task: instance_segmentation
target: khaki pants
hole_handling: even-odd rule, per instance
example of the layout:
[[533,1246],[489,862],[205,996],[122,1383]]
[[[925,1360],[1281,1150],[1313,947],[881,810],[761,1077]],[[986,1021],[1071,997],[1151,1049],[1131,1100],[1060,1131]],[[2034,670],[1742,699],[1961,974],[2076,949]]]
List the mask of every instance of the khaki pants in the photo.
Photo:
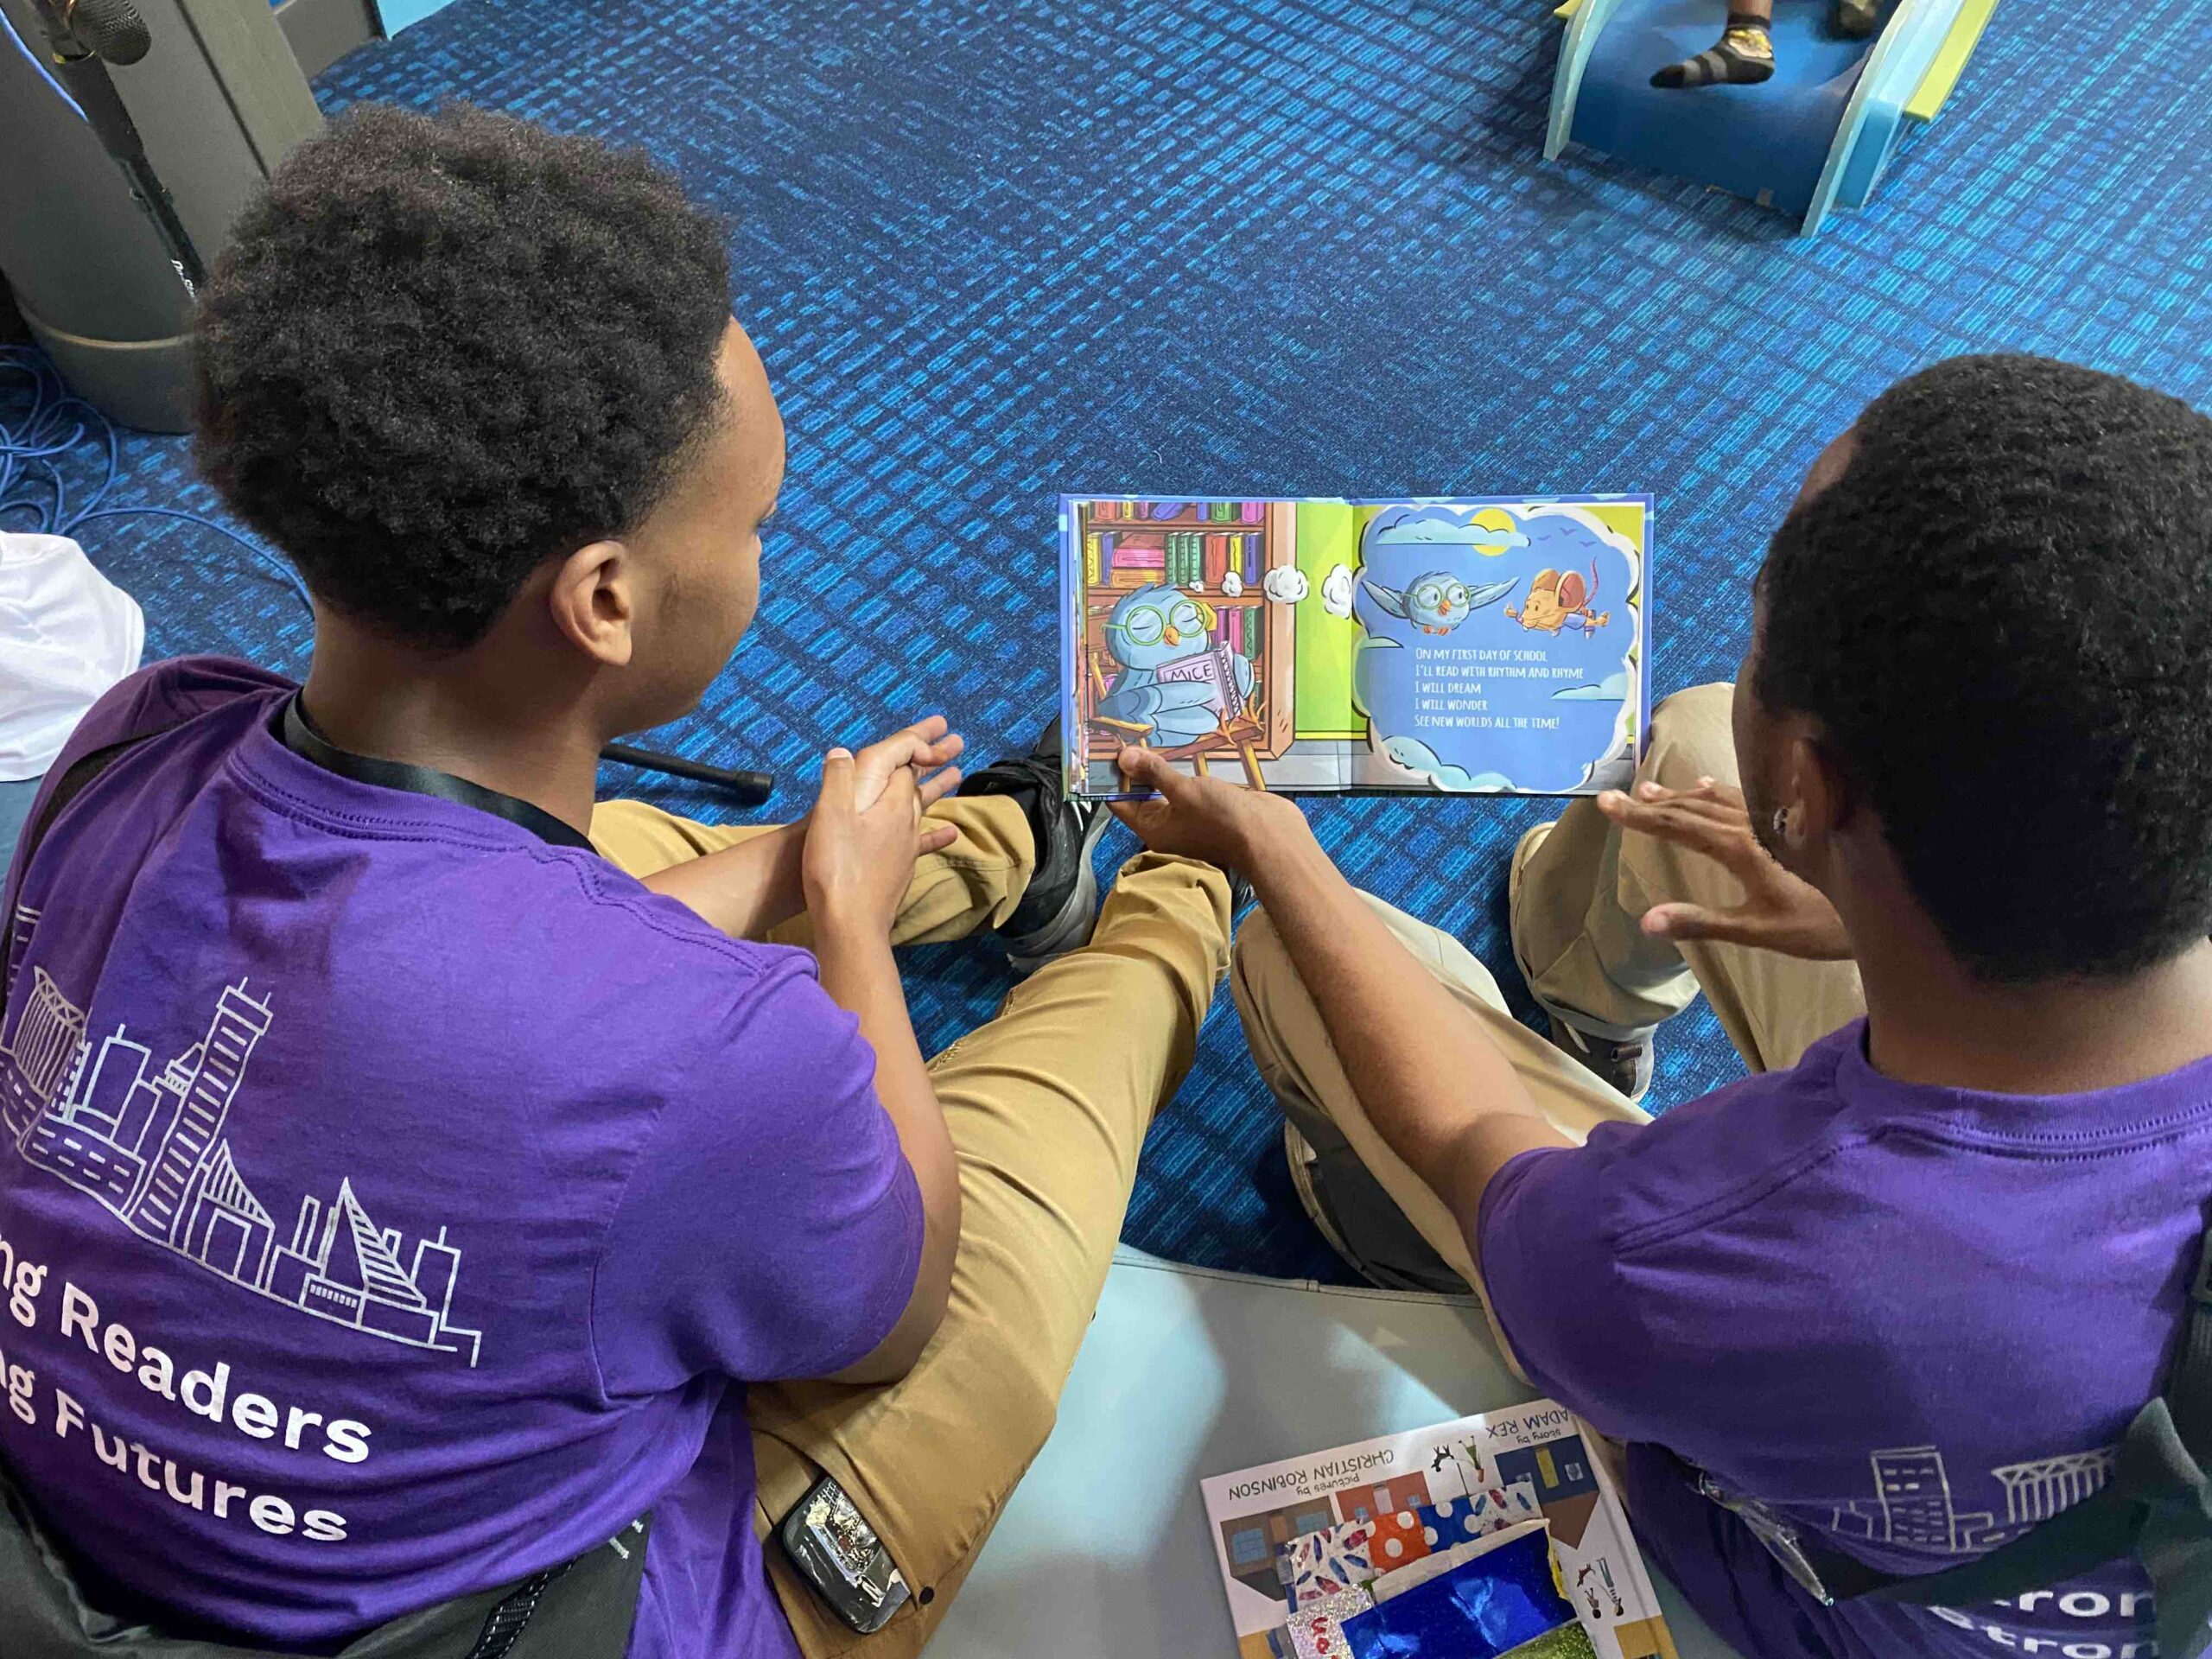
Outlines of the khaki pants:
[[[1642,934],[1641,916],[1667,900],[1724,906],[1741,901],[1740,886],[1712,861],[1643,835],[1623,833],[1584,798],[1573,803],[1525,863],[1511,923],[1516,950],[1532,993],[1579,1029],[1618,1039],[1644,1034],[1704,991],[1745,1063],[1758,1071],[1791,1067],[1808,1046],[1865,1010],[1854,965],[1809,963],[1726,944],[1677,946]],[[1479,1289],[1476,1262],[1450,1211],[1382,1142],[1362,1109],[1310,998],[1265,914],[1254,913],[1238,936],[1232,973],[1233,992],[1258,1069],[1316,1156],[1319,1180],[1354,1257],[1407,1284],[1428,1284],[1439,1267]],[[1394,932],[1489,1032],[1551,1122],[1577,1143],[1600,1121],[1647,1122],[1646,1115],[1557,1047],[1512,1018],[1491,975],[1454,938],[1370,898]],[[1731,724],[1732,687],[1720,683],[1680,693],[1660,707],[1637,780],[1688,788],[1703,776],[1737,781]]]
[[[1104,903],[1093,941],[1017,984],[998,1016],[938,1056],[930,1067],[959,1162],[964,1217],[947,1316],[912,1372],[895,1383],[863,1389],[813,1381],[752,1387],[746,1401],[758,1478],[755,1529],[763,1537],[823,1473],[834,1476],[881,1535],[915,1597],[878,1635],[861,1638],[836,1619],[770,1543],[768,1572],[807,1659],[858,1652],[874,1659],[903,1659],[921,1650],[1054,1421],[1058,1402],[1103,1288],[1148,1124],[1181,1082],[1227,956],[1230,896],[1225,876],[1211,866],[1144,853],[1125,866]],[[1032,835],[1012,800],[956,797],[931,813],[961,831],[951,848],[921,859],[892,936],[897,944],[944,940],[1002,922],[1022,896],[1032,870]],[[639,875],[734,844],[762,829],[699,826],[637,803],[615,801],[596,810],[592,838],[604,856]],[[775,931],[778,942],[806,943],[804,918]]]

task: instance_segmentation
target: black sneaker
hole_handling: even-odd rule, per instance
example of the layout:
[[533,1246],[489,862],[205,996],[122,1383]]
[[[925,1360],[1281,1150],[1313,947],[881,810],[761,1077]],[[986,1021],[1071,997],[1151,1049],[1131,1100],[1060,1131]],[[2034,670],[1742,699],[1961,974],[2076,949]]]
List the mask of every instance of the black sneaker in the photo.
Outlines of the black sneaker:
[[[1550,1041],[1634,1103],[1640,1103],[1650,1086],[1654,1066],[1654,1041],[1650,1035],[1623,1041],[1588,1034],[1573,1026],[1540,997],[1534,998],[1546,1014]],[[1522,874],[1527,863],[1554,825],[1548,823],[1535,826],[1522,836],[1513,854],[1509,874],[1509,929],[1518,914]],[[1515,957],[1526,981],[1530,977],[1516,941]]]
[[1554,1044],[1634,1103],[1640,1103],[1650,1087],[1654,1068],[1655,1049],[1651,1037],[1620,1041],[1582,1033],[1546,1008],[1549,1038]]
[[1019,800],[1032,829],[1037,857],[1028,887],[1012,916],[997,929],[1017,976],[1024,976],[1088,942],[1096,922],[1100,894],[1091,855],[1110,818],[1100,803],[1064,798],[1059,718],[1055,715],[1027,755],[1000,760],[964,778],[957,792],[962,796],[1005,795]]
[[1255,892],[1249,880],[1238,870],[1230,868],[1225,871],[1229,880],[1231,925],[1256,903]]

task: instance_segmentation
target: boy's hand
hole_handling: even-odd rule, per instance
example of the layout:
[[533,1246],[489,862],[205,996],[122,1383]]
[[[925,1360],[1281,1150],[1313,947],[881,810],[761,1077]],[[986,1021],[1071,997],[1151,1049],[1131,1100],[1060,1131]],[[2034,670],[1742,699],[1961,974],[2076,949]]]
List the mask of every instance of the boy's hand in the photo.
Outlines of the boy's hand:
[[[915,782],[919,811],[924,813],[957,787],[963,773],[950,763],[964,750],[964,738],[949,731],[945,718],[932,715],[864,747],[854,758],[854,810],[864,812],[873,806],[893,778],[903,771]],[[918,856],[940,850],[956,841],[958,833],[951,825],[923,822],[918,827],[915,853]],[[810,830],[819,806],[793,827],[803,839]]]
[[[819,803],[807,817],[701,858],[680,862],[645,879],[645,887],[685,903],[709,922],[738,938],[761,938],[808,906],[811,880],[810,845],[823,811]],[[917,856],[942,849],[957,838],[954,826],[920,820],[919,816],[958,785],[962,774],[949,764],[964,747],[941,716],[931,716],[893,734],[842,762],[850,775],[850,814],[868,812],[895,779],[911,791],[914,819],[902,855],[907,872]]]
[[1151,849],[1194,858],[1252,874],[1255,859],[1286,836],[1302,840],[1309,834],[1302,812],[1287,798],[1214,779],[1179,772],[1154,750],[1132,746],[1121,750],[1116,764],[1134,788],[1156,791],[1158,798],[1110,803],[1111,811]]
[[836,747],[826,755],[819,795],[810,820],[803,853],[802,880],[807,908],[821,931],[847,931],[886,938],[912,878],[916,856],[935,831],[922,829],[922,788],[912,766],[901,762],[885,770],[871,803],[861,805],[861,766],[849,751]]
[[1598,810],[1615,823],[1684,847],[1715,860],[1738,879],[1746,891],[1744,903],[1724,909],[1672,902],[1651,907],[1641,919],[1645,933],[1679,943],[1701,940],[1738,944],[1808,960],[1848,960],[1853,948],[1840,918],[1823,894],[1779,865],[1757,840],[1740,791],[1706,778],[1691,790],[1675,791],[1647,782],[1633,796],[1610,791],[1597,797]]
[[[855,806],[864,811],[871,807],[894,772],[902,767],[911,770],[919,787],[923,811],[957,787],[963,774],[950,764],[964,749],[964,738],[949,731],[949,723],[943,715],[931,715],[861,749],[855,758]],[[942,830],[943,839],[919,848],[924,852],[936,850],[954,838],[950,829]],[[925,842],[940,831],[933,830],[924,836]]]

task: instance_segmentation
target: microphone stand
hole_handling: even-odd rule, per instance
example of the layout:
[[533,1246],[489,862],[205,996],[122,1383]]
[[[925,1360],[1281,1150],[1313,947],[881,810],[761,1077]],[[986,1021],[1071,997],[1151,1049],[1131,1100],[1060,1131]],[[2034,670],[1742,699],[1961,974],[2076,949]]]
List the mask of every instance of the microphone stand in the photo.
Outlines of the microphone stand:
[[609,744],[601,750],[601,759],[717,786],[728,791],[741,805],[757,806],[767,803],[774,790],[773,776],[755,771],[723,768],[622,744]]
[[[50,43],[54,76],[77,104],[91,128],[124,174],[131,194],[147,217],[188,294],[194,301],[207,276],[205,264],[176,212],[172,196],[153,168],[131,117],[116,89],[97,43],[80,34],[75,26],[73,0],[38,0],[35,10]],[[143,25],[139,25],[132,45],[118,49],[118,61],[135,62],[144,52]]]

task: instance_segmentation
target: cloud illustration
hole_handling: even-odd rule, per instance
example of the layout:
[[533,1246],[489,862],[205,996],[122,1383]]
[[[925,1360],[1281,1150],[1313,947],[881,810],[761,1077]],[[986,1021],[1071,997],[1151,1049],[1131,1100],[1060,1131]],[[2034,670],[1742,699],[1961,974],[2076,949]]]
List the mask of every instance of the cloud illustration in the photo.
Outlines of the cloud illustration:
[[1513,789],[1511,779],[1494,772],[1471,774],[1459,766],[1442,761],[1428,746],[1412,737],[1395,736],[1383,739],[1381,746],[1384,754],[1397,765],[1425,777],[1441,789],[1459,792],[1500,792]]
[[1352,610],[1353,579],[1350,568],[1339,563],[1331,571],[1323,584],[1321,591],[1325,607],[1329,613],[1342,618],[1350,618]]
[[1268,600],[1281,603],[1296,603],[1306,598],[1311,586],[1305,574],[1294,568],[1278,568],[1267,572],[1261,585]]
[[1374,522],[1367,535],[1370,545],[1424,544],[1468,547],[1493,556],[1510,550],[1530,546],[1529,538],[1515,529],[1511,517],[1501,508],[1482,508],[1470,514],[1461,509],[1433,505],[1389,510]]
[[1628,674],[1624,669],[1611,675],[1597,684],[1583,683],[1563,689],[1552,694],[1554,700],[1623,702],[1629,695]]
[[1441,518],[1421,518],[1405,519],[1378,529],[1374,533],[1375,540],[1395,543],[1465,543],[1474,539],[1475,533],[1471,526]]
[[1241,595],[1244,590],[1244,583],[1240,573],[1232,569],[1224,573],[1219,584],[1221,592],[1224,596],[1234,597]]

